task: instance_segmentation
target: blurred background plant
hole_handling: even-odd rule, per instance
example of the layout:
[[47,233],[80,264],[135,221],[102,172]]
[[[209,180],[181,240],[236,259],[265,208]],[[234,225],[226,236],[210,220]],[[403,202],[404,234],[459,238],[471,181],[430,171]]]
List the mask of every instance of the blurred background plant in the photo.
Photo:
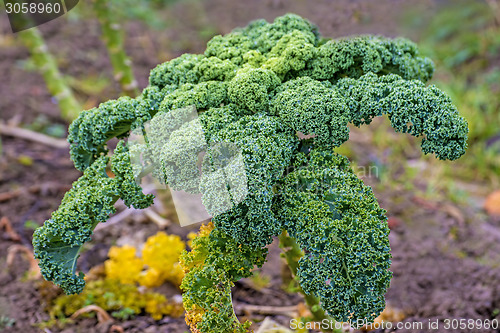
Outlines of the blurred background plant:
[[[437,70],[434,80],[438,86],[449,94],[469,123],[469,148],[465,157],[457,164],[446,168],[445,173],[450,176],[460,177],[466,180],[482,180],[498,187],[500,168],[500,25],[497,19],[497,9],[481,1],[468,1],[460,0],[455,2],[446,10],[439,10],[434,18],[424,31],[420,44],[423,50],[436,62]],[[495,0],[489,2],[495,4]]]
[[429,156],[421,156],[418,150],[418,141],[411,137],[392,135],[387,119],[377,120],[370,130],[352,128],[351,141],[341,148],[343,153],[351,157],[360,153],[359,144],[376,146],[374,153],[366,154],[363,164],[376,167],[379,182],[375,185],[381,190],[385,188],[412,190],[417,194],[430,199],[435,199],[445,193],[455,203],[471,203],[471,196],[481,196],[499,188],[500,182],[500,26],[494,11],[498,9],[484,1],[457,0],[435,3],[432,11],[423,12],[413,11],[405,13],[404,18],[406,33],[417,41],[422,54],[430,57],[435,62],[436,71],[431,82],[450,95],[461,115],[465,117],[469,124],[469,147],[465,155],[457,162],[451,163],[437,160]]
[[[131,20],[140,21],[146,24],[152,29],[159,30],[167,28],[171,24],[162,17],[164,12],[169,6],[181,0],[108,0],[105,3],[112,9],[113,16],[113,20],[120,22],[130,21]],[[68,20],[75,21],[85,19],[89,17],[93,17],[94,13],[92,7],[87,5],[82,6],[80,5],[70,12],[68,14]],[[186,0],[192,2],[196,0]]]

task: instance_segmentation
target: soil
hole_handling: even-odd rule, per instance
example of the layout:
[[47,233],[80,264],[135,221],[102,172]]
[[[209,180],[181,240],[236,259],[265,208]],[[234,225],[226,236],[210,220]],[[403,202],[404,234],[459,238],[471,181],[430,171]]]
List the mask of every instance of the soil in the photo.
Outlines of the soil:
[[[492,329],[444,329],[444,319],[500,319],[500,220],[484,215],[477,207],[456,206],[444,197],[435,202],[429,202],[410,193],[383,188],[375,178],[365,178],[367,183],[374,186],[375,195],[388,213],[391,229],[390,239],[393,258],[391,269],[395,274],[386,298],[389,305],[404,312],[406,323],[422,322],[422,329],[375,330],[379,332],[500,332]],[[126,50],[133,60],[135,75],[141,87],[146,87],[149,70],[161,62],[187,52],[202,52],[207,39],[206,32],[226,33],[237,26],[245,26],[251,19],[263,18],[270,20],[287,12],[295,12],[316,23],[323,35],[334,37],[363,33],[380,34],[391,36],[413,34],[400,28],[402,13],[413,7],[436,6],[435,2],[386,0],[372,1],[315,1],[313,6],[309,1],[261,0],[246,1],[209,0],[202,2],[174,3],[162,14],[171,24],[162,31],[154,30],[139,22],[130,22],[125,25],[127,33]],[[81,174],[73,168],[67,149],[54,149],[38,143],[2,136],[3,153],[0,158],[0,194],[13,194],[11,200],[0,200],[0,218],[7,217],[20,238],[16,240],[0,228],[0,318],[14,319],[12,327],[0,327],[1,332],[110,332],[110,325],[98,324],[95,318],[80,319],[61,328],[42,329],[33,325],[49,320],[38,290],[39,282],[28,279],[29,261],[20,254],[16,255],[13,265],[7,266],[7,254],[13,245],[23,245],[30,249],[32,230],[26,220],[41,225],[58,206],[65,192]],[[63,123],[40,75],[25,68],[28,53],[15,39],[10,32],[4,11],[0,15],[0,104],[1,120],[29,124],[44,114],[50,123]],[[92,77],[112,77],[106,51],[99,37],[98,23],[91,20],[78,20],[74,22],[59,19],[40,26],[41,30],[63,73],[81,79]],[[131,216],[118,224],[98,231],[79,260],[79,267],[84,271],[105,261],[108,248],[116,242],[139,242],[158,231],[158,227],[143,216]],[[233,298],[236,305],[246,304],[279,306],[294,305],[302,301],[299,295],[285,293],[282,288],[279,250],[274,243],[270,248],[270,257],[261,271],[272,278],[270,284],[260,291],[247,280],[235,284]],[[183,318],[166,318],[156,321],[146,316],[140,316],[131,320],[114,322],[126,332],[188,332]],[[118,95],[119,87],[112,82],[96,96],[77,89],[77,96],[87,108]],[[172,224],[164,230],[184,236],[196,226],[186,229]],[[238,313],[258,323],[266,316],[247,313]],[[370,151],[370,145],[362,144],[357,147],[360,156]],[[287,326],[289,317],[274,315],[273,319]],[[439,331],[429,329],[428,322],[439,320]]]

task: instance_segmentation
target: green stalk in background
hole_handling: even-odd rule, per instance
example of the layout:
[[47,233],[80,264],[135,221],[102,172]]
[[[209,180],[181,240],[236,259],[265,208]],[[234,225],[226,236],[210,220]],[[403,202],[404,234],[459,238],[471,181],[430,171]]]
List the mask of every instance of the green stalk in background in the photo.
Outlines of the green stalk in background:
[[33,62],[42,75],[49,91],[57,101],[61,111],[61,115],[63,119],[69,122],[74,120],[78,115],[81,108],[80,104],[76,99],[58,69],[56,61],[48,49],[41,34],[37,28],[34,27],[18,33],[20,39],[30,52]]
[[491,9],[495,17],[495,21],[497,26],[500,26],[500,0],[487,0],[487,2]]
[[131,66],[131,61],[127,56],[124,50],[123,36],[123,32],[120,24],[113,19],[114,14],[111,8],[112,2],[105,0],[93,0],[94,10],[101,25],[102,34],[101,37],[105,43],[107,48],[114,73],[114,78],[120,85],[123,92],[127,95],[133,97],[137,96],[139,93],[137,85]]

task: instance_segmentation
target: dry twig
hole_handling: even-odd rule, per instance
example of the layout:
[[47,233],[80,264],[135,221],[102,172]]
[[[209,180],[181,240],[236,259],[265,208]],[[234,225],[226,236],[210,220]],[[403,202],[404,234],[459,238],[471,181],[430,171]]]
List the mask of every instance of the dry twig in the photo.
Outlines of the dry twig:
[[441,211],[445,213],[456,221],[457,221],[458,225],[463,226],[465,222],[465,218],[460,210],[456,207],[450,204],[443,204],[432,202],[423,198],[416,196],[415,195],[412,199],[414,203],[428,210]]
[[267,315],[277,315],[275,314],[285,315],[290,317],[294,317],[299,313],[299,308],[297,305],[293,306],[284,306],[280,307],[276,306],[254,305],[250,304],[235,304],[234,308],[235,312],[242,313],[248,315],[252,313],[262,314]]
[[73,320],[77,318],[82,314],[92,312],[96,312],[97,314],[98,322],[101,323],[101,324],[112,320],[111,316],[103,309],[100,307],[96,305],[88,305],[76,311],[71,317]]
[[36,193],[40,192],[44,193],[52,190],[61,191],[68,191],[72,187],[69,185],[64,185],[52,182],[48,182],[41,184],[33,185],[25,189],[18,189],[8,192],[0,193],[0,202],[8,201],[17,197],[27,192],[32,193]]
[[40,143],[49,146],[56,148],[68,148],[69,144],[66,140],[54,138],[40,133],[25,129],[13,126],[8,126],[4,124],[0,123],[0,134],[24,139]]
[[10,220],[5,216],[0,219],[0,229],[4,229],[7,235],[10,240],[18,242],[22,240],[20,236],[14,229],[11,224]]
[[30,278],[37,279],[41,277],[40,269],[32,251],[23,245],[13,245],[8,248],[8,252],[6,262],[8,267],[12,267],[15,261],[15,256],[18,252],[25,254],[30,264],[29,273]]
[[123,327],[122,327],[118,325],[112,325],[109,330],[109,333],[117,332],[118,333],[124,333],[124,331]]
[[[129,208],[125,206],[122,202],[118,201],[115,205],[115,208],[119,209],[121,206],[124,210],[117,214],[113,216],[104,223],[99,223],[94,230],[98,231],[118,223],[122,221],[131,215],[136,214],[143,213],[160,228],[164,228],[170,225],[171,221],[162,217],[151,207],[143,210],[139,209]],[[143,188],[143,193],[147,194],[151,193],[155,190],[155,186],[147,186]],[[157,202],[155,201],[155,207]]]
[[144,210],[144,214],[152,221],[161,229],[162,229],[170,225],[171,223],[171,221],[162,217],[158,214],[152,209],[150,208],[148,208]]
[[99,223],[95,228],[94,231],[96,231],[101,230],[118,223],[122,221],[126,218],[133,214],[138,212],[139,210],[131,208],[130,209],[126,209],[123,211],[113,216],[103,223]]

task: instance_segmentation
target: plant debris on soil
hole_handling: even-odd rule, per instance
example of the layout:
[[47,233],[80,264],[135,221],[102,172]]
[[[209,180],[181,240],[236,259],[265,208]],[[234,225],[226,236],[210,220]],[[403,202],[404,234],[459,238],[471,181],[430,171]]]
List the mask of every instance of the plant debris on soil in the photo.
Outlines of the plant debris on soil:
[[[387,303],[405,314],[405,323],[422,323],[423,328],[408,328],[385,331],[410,332],[444,332],[444,319],[500,319],[500,220],[485,215],[471,207],[454,206],[448,202],[429,203],[411,193],[379,189],[374,191],[382,207],[387,209],[391,228],[390,239],[393,258],[391,269],[394,275],[387,297]],[[0,216],[10,227],[0,226],[0,332],[36,332],[189,332],[183,318],[164,318],[158,321],[146,316],[139,316],[129,320],[99,323],[96,318],[79,318],[64,325],[47,328],[40,325],[50,319],[38,291],[39,282],[28,277],[30,262],[21,252],[14,254],[14,264],[7,265],[8,249],[20,244],[30,250],[33,227],[42,224],[58,206],[64,194],[81,174],[73,166],[67,149],[58,149],[16,138],[2,136],[3,153],[0,157]],[[307,1],[263,0],[248,1],[206,0],[197,7],[182,3],[170,4],[166,18],[177,22],[164,31],[152,31],[144,23],[132,22],[125,24],[127,31],[126,45],[140,87],[146,86],[149,71],[159,63],[186,52],[199,53],[206,42],[194,20],[201,16],[212,25],[217,33],[226,33],[238,26],[245,26],[250,20],[261,18],[269,20],[288,12],[294,12],[315,22],[324,36],[333,37],[362,33],[381,34],[388,36],[401,35],[400,16],[409,8],[434,2],[388,0],[374,1],[316,1],[313,6]],[[63,124],[40,75],[23,69],[22,63],[28,59],[28,52],[17,43],[7,24],[6,15],[2,12],[0,17],[0,71],[2,75],[0,104],[1,120],[29,124],[43,114],[52,122]],[[72,21],[57,19],[40,27],[50,49],[55,54],[63,74],[80,78],[103,75],[112,79],[111,67],[95,21]],[[244,281],[236,283],[233,296],[236,309],[242,309],[238,315],[254,321],[256,327],[267,315],[287,327],[291,318],[282,314],[269,314],[246,310],[244,305],[295,306],[303,301],[299,295],[286,293],[281,287],[281,261],[278,247],[274,243],[270,248],[269,262],[264,265],[261,272],[270,277],[269,285],[259,289]],[[96,232],[90,245],[85,247],[77,265],[85,272],[104,261],[109,247],[119,241],[142,242],[159,228],[145,217],[129,216],[120,223]],[[112,83],[97,96],[78,95],[88,107],[119,95],[118,86]],[[197,226],[183,228],[171,223],[164,231],[185,236]],[[445,332],[499,332],[492,329],[458,329]],[[428,323],[439,319],[440,330],[428,329]],[[358,149],[370,152],[370,144],[362,144]],[[366,178],[370,186],[378,181],[373,178]]]

